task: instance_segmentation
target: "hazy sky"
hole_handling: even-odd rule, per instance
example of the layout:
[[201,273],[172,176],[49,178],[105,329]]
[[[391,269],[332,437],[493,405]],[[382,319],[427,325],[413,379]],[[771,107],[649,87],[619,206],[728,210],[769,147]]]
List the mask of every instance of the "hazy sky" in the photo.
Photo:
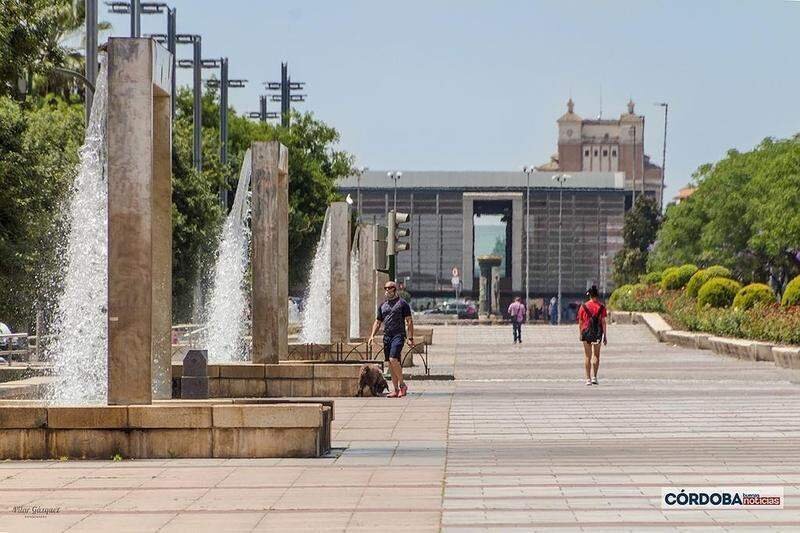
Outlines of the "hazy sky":
[[[797,133],[800,122],[797,26],[800,22],[800,3],[785,1],[490,1],[448,0],[360,1],[170,0],[178,10],[178,32],[203,34],[204,57],[229,56],[231,77],[250,79],[247,89],[231,89],[230,102],[238,112],[257,111],[262,81],[279,79],[281,61],[288,61],[292,80],[307,82],[308,100],[297,108],[309,111],[341,131],[341,147],[357,155],[358,163],[376,170],[510,170],[547,161],[556,148],[556,120],[563,112],[570,93],[581,117],[598,116],[601,98],[604,118],[618,117],[630,96],[646,119],[646,152],[660,165],[664,114],[652,103],[666,100],[670,105],[667,160],[668,198],[687,182],[697,165],[719,159],[730,148],[748,149],[767,136],[785,137]],[[165,16],[143,16],[143,32],[165,32]],[[128,33],[127,17],[103,13],[100,19],[112,22],[115,36]],[[191,58],[191,46],[179,47],[179,57]],[[180,72],[179,84],[190,83],[189,71]]]

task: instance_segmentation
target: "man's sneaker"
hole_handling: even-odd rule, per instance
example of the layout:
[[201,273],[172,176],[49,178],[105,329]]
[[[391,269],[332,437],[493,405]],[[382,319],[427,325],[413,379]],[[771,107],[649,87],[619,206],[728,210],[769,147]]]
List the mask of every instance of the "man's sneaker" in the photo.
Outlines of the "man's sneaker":
[[588,379],[587,378],[585,385],[587,386],[591,386],[592,384],[592,380]]
[[399,394],[397,390],[395,390],[387,395],[388,398],[395,398],[399,397]]
[[404,383],[400,385],[400,389],[399,392],[398,397],[405,397],[407,394],[407,387],[405,383]]
[[598,385],[598,381],[596,377],[593,377],[591,380],[591,384],[594,385]]

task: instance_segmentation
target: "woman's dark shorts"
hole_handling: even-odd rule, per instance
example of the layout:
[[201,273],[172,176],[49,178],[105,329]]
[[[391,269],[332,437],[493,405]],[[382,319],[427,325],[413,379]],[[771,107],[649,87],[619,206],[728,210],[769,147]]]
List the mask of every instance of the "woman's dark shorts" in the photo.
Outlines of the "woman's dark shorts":
[[405,335],[395,335],[393,336],[384,336],[383,340],[385,360],[389,362],[389,358],[393,358],[400,361],[402,357],[402,350],[405,340]]

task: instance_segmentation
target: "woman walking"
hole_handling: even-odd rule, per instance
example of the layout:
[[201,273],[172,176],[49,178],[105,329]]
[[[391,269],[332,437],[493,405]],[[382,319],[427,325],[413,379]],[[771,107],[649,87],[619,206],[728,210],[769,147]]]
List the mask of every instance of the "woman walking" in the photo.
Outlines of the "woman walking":
[[581,305],[578,314],[578,321],[580,333],[580,338],[583,344],[585,359],[584,363],[587,386],[598,384],[597,375],[600,362],[600,343],[607,344],[607,325],[606,321],[607,311],[605,307],[599,300],[599,293],[597,287],[593,285],[586,293],[587,301]]

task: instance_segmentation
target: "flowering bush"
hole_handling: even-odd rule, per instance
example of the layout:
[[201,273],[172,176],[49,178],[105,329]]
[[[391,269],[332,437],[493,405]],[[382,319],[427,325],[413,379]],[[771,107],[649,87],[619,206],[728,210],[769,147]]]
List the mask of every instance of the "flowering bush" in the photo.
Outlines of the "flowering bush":
[[652,287],[639,290],[631,290],[625,301],[626,309],[619,309],[609,300],[610,309],[646,312],[661,312],[666,320],[675,328],[691,331],[704,332],[714,335],[743,338],[777,343],[800,344],[800,306],[783,307],[775,303],[767,305],[761,304],[748,309],[701,307],[697,305],[697,300],[687,295],[685,291],[665,291]]

